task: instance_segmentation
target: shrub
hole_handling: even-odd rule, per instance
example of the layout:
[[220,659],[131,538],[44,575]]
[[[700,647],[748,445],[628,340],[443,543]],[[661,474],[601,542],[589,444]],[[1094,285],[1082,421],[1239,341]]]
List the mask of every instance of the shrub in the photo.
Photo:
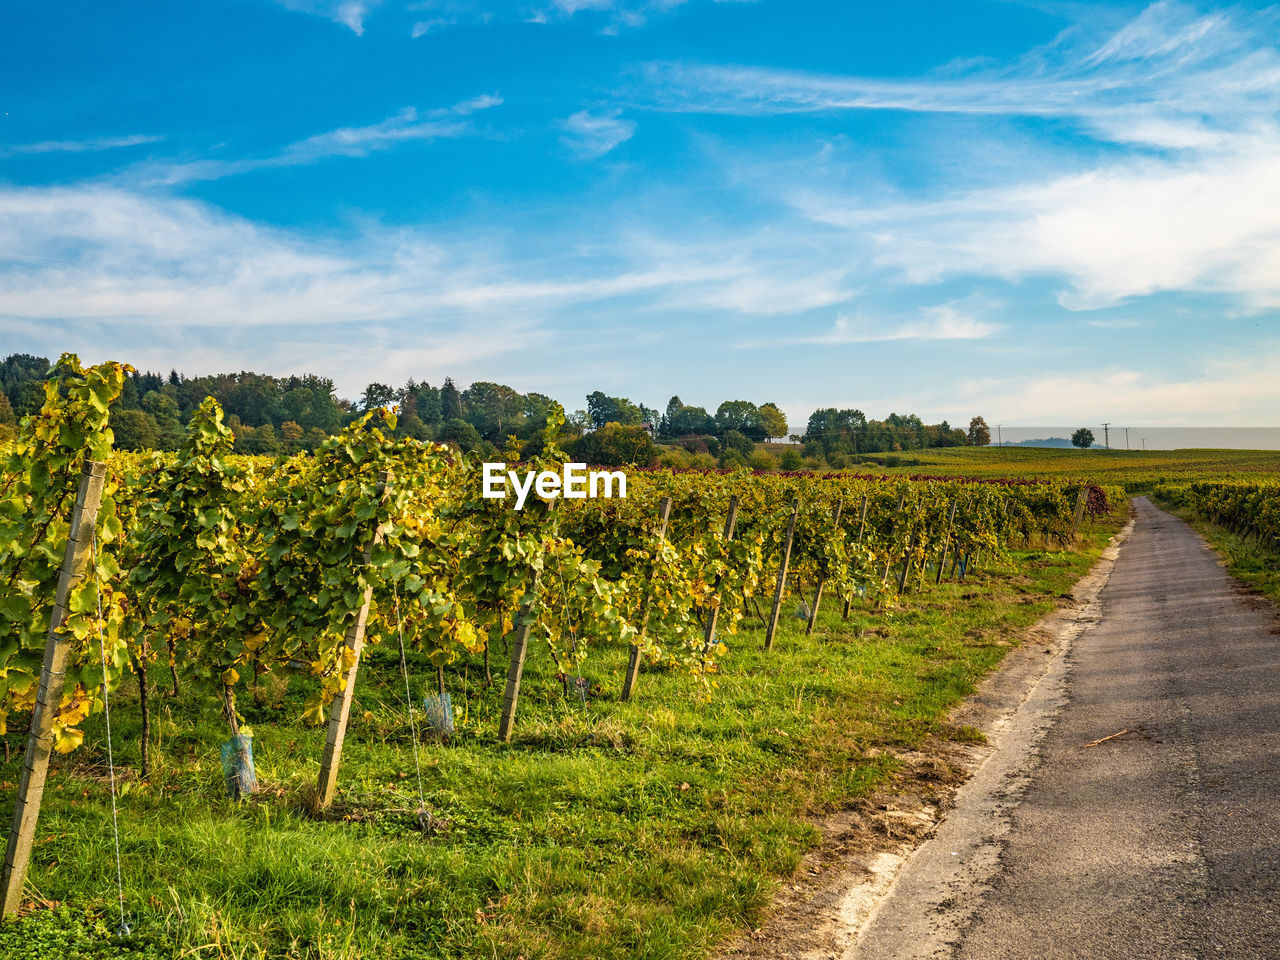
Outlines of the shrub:
[[647,466],[657,461],[658,455],[649,432],[639,425],[625,425],[611,422],[598,429],[579,438],[573,442],[571,451],[575,459],[592,465],[609,466]]
[[724,435],[722,441],[722,449],[737,451],[744,460],[752,455],[755,449],[753,442],[742,433],[736,430],[729,430]]
[[113,409],[110,413],[109,422],[115,437],[115,446],[120,449],[133,451],[153,449],[156,445],[157,439],[154,421],[143,410],[129,409]]
[[669,469],[682,469],[692,466],[696,455],[687,453],[678,448],[664,448],[658,452],[658,466]]
[[459,418],[452,418],[445,421],[441,426],[438,436],[440,442],[456,446],[463,452],[469,452],[479,446],[481,442],[480,434],[474,426],[468,422]]
[[786,449],[782,454],[779,462],[782,469],[790,471],[800,469],[803,463],[803,458],[799,449],[793,446]]

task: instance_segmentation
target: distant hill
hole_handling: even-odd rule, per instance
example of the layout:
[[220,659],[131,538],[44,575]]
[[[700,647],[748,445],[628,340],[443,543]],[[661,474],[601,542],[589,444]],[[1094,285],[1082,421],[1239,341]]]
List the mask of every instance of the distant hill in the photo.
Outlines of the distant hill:
[[1061,448],[1070,448],[1072,445],[1070,440],[1066,438],[1054,437],[1056,438],[1030,439],[1016,442],[1012,441],[1008,441],[994,445],[1010,447],[1038,447]]

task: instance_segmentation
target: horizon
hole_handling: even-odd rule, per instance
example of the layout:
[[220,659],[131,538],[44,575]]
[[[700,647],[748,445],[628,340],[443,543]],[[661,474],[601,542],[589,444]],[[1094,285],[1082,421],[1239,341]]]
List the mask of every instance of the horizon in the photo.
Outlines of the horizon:
[[[1134,425],[1118,426],[1111,422],[1111,433],[1115,440],[1107,447],[1108,436],[1103,423],[1081,423],[1074,426],[1028,426],[1017,423],[988,423],[992,438],[987,448],[1034,447],[1033,440],[1070,442],[1071,433],[1083,426],[1096,434],[1092,450],[1140,452],[1230,449],[1235,450],[1280,450],[1280,427],[1168,426]],[[301,377],[315,374],[309,371],[283,375],[262,371],[216,371],[192,375],[171,366],[169,371],[139,369],[138,373],[166,378],[175,372],[184,381],[217,376],[236,376],[247,373],[284,379],[295,375]],[[770,401],[747,397],[726,397],[719,401],[692,405],[705,407],[713,414],[721,401],[746,400],[758,404]],[[914,411],[864,412],[869,420],[883,421],[896,414],[906,416],[913,415]],[[360,395],[345,396],[338,392],[335,384],[335,398],[360,410]],[[655,400],[651,405],[644,397],[627,397],[660,413],[667,402]],[[789,434],[803,433],[808,417],[789,422]],[[584,395],[582,406],[553,397],[562,404],[566,415],[583,409],[586,399]],[[953,428],[965,429],[969,424],[967,419],[949,424]],[[456,388],[463,392],[471,383],[454,380]],[[771,443],[792,443],[787,437],[772,438]],[[405,384],[388,384],[396,390],[402,389]],[[444,380],[430,386],[439,387]],[[1056,445],[1039,448],[1055,449]]]
[[1280,394],[1279,158],[1280,11],[1257,4],[981,2],[909,2],[882,9],[823,2],[668,0],[513,0],[496,4],[231,0],[198,7],[142,3],[127,18],[99,5],[18,3],[6,10],[0,151],[0,327],[10,352],[126,359],[145,369],[257,369],[332,377],[341,396],[357,396],[368,382],[489,380],[547,393],[571,408],[591,389],[661,404],[672,394],[701,407],[740,397],[776,402],[795,424],[819,407],[911,412],[932,423],[1147,422],[1149,429],[1267,427]]

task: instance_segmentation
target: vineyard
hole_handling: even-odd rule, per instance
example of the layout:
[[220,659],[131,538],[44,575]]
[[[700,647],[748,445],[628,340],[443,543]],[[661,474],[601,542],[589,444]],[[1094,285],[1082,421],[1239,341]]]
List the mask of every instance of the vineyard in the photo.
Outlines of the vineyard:
[[1154,491],[1155,496],[1173,506],[1186,509],[1196,516],[1227,527],[1237,534],[1273,549],[1280,544],[1280,484],[1273,482],[1258,482],[1219,480],[1177,484],[1169,483],[1158,485]]
[[1254,589],[1276,600],[1280,600],[1280,484],[1272,480],[1238,477],[1162,483],[1153,487],[1152,496],[1161,505],[1190,522],[1219,554],[1232,574]]
[[[1273,450],[1204,449],[1156,450],[1079,450],[1007,447],[965,447],[913,451],[896,457],[900,465],[883,467],[890,475],[919,476],[958,474],[974,477],[1054,479],[1067,482],[1087,476],[1093,483],[1124,488],[1130,493],[1145,493],[1162,484],[1180,484],[1229,478],[1241,480],[1274,481],[1280,473],[1280,456]],[[884,455],[876,455],[875,459],[885,461]]]
[[[393,411],[369,413],[312,453],[277,460],[236,456],[220,408],[207,399],[177,454],[114,453],[106,417],[125,377],[119,364],[86,369],[66,356],[6,457],[0,512],[0,717],[6,737],[5,796],[22,792],[13,820],[31,824],[29,884],[11,838],[6,911],[68,957],[184,949],[203,956],[695,956],[758,913],[813,836],[804,814],[864,793],[895,770],[892,750],[940,733],[939,718],[1087,565],[1123,510],[1124,490],[1080,481],[646,471],[629,474],[626,498],[509,502],[481,497],[481,464],[446,447],[392,436]],[[559,421],[552,415],[532,469],[560,470]],[[39,828],[40,793],[29,796],[42,750],[54,772]],[[188,877],[175,879],[174,849],[193,859]]]

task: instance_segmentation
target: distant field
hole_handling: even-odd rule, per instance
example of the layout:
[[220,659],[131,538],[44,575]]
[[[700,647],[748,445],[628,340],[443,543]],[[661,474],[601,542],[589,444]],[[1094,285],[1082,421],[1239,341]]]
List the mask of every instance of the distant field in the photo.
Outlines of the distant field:
[[1038,448],[982,447],[957,447],[865,455],[861,469],[876,468],[892,474],[971,475],[1010,477],[1087,478],[1095,482],[1122,484],[1130,491],[1144,490],[1161,481],[1219,478],[1234,476],[1280,475],[1280,451],[1211,449],[1160,451],[1086,450]]

